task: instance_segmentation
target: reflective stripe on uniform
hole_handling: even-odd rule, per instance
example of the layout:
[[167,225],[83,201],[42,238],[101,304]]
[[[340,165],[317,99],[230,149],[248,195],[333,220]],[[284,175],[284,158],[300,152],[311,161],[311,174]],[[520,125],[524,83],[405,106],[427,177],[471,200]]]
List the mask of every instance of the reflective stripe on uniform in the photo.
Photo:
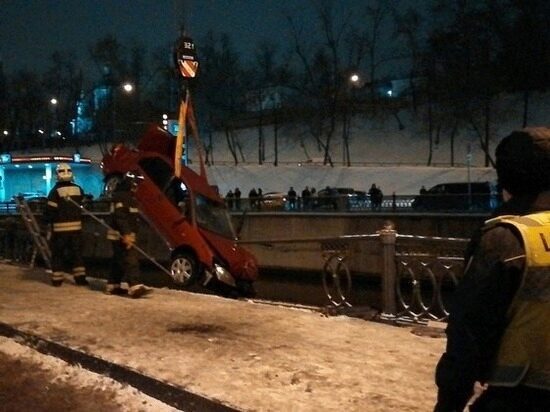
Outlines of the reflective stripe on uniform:
[[51,275],[51,279],[54,281],[60,281],[64,280],[64,276],[62,271],[53,271]]
[[81,221],[71,221],[69,222],[64,222],[54,223],[53,226],[53,232],[62,232],[73,231],[77,231],[82,229],[82,225]]
[[47,202],[47,204],[48,206],[57,208],[58,206],[59,205],[55,202],[50,200],[50,201]]
[[130,213],[139,213],[139,209],[134,207],[130,207],[129,210]]
[[107,239],[110,240],[119,240],[121,236],[119,231],[112,229],[108,229],[107,232]]
[[72,270],[73,275],[76,276],[82,276],[86,274],[84,266],[77,266],[79,267],[74,267]]
[[114,204],[114,208],[116,209],[119,208],[124,207],[124,204],[122,202],[118,202]]
[[112,283],[108,283],[106,287],[106,291],[109,292],[111,292],[121,287],[121,285],[120,283],[116,284]]
[[63,197],[80,196],[81,194],[80,188],[77,186],[62,186],[64,187],[59,187],[57,190],[58,196]]

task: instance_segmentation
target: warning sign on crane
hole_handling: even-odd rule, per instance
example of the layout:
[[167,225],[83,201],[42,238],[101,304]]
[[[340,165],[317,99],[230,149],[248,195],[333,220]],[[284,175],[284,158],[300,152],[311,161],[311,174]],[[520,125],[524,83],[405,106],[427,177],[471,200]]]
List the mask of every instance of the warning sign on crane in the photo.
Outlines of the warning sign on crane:
[[197,72],[199,63],[198,64],[197,56],[195,48],[195,44],[191,38],[186,36],[181,36],[178,40],[176,44],[175,51],[175,61],[176,65],[179,69],[181,75],[185,78],[194,78]]

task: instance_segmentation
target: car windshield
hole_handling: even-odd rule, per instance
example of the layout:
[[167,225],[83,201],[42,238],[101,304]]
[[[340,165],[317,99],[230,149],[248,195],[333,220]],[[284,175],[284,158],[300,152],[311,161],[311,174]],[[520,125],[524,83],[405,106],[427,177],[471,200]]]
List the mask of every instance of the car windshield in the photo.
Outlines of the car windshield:
[[235,239],[235,236],[228,211],[223,203],[219,203],[209,199],[201,194],[197,194],[195,197],[196,211],[196,219],[198,226],[227,238]]

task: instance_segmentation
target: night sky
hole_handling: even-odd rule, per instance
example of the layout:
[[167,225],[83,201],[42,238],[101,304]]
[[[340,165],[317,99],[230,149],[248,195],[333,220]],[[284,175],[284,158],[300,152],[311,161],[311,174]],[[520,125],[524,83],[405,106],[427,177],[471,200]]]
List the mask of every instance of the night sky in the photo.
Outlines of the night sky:
[[[22,68],[38,70],[49,65],[48,58],[55,50],[74,50],[79,57],[88,57],[88,46],[108,34],[114,34],[120,42],[126,44],[135,38],[150,51],[165,45],[171,45],[178,35],[180,25],[184,22],[188,32],[196,41],[209,30],[229,33],[241,52],[246,56],[250,56],[255,44],[263,38],[284,42],[288,26],[283,17],[283,10],[301,17],[308,14],[307,0],[0,0],[0,54],[5,71],[9,73]],[[364,0],[342,0],[340,4],[364,4]]]

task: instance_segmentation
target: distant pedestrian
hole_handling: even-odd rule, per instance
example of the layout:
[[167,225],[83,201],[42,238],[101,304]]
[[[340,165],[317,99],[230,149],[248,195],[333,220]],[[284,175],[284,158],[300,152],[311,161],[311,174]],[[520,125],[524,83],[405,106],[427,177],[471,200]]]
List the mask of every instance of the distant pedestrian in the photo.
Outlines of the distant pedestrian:
[[256,208],[257,200],[258,195],[254,187],[249,192],[248,196],[249,200],[249,207],[250,209],[254,209]]
[[239,188],[237,186],[234,191],[235,206],[236,210],[240,210],[241,208],[241,192]]
[[297,194],[293,187],[291,186],[287,194],[289,205],[289,209],[291,210],[295,210],[296,208],[296,200]]
[[225,198],[228,209],[231,210],[233,209],[233,205],[234,195],[232,190],[230,189],[227,193]]
[[69,164],[61,163],[56,166],[56,176],[57,182],[49,193],[44,218],[51,226],[50,248],[52,257],[51,261],[52,267],[51,284],[57,287],[61,286],[64,279],[64,271],[68,269],[72,272],[75,284],[83,286],[88,285],[86,278],[86,272],[82,255],[83,244],[82,239],[82,214],[79,205],[83,203],[84,193],[81,187],[73,182],[73,173]]
[[301,195],[302,201],[302,208],[305,210],[309,210],[310,208],[310,203],[311,193],[307,185],[302,191]]
[[317,207],[317,192],[314,186],[310,190],[310,204],[312,209],[313,209]]
[[427,193],[427,190],[424,185],[423,185],[420,190],[420,194],[423,195]]
[[380,211],[383,199],[383,193],[382,191],[374,182],[368,192],[371,204],[371,210],[376,211]]
[[263,199],[263,192],[261,188],[258,188],[257,191],[257,209],[261,211]]

